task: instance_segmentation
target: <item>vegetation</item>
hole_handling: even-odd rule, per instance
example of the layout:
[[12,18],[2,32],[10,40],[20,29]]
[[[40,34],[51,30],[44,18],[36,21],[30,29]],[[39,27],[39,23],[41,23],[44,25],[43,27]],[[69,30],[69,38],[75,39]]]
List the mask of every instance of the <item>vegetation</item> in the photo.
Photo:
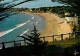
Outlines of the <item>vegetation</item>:
[[57,0],[62,2],[65,3],[66,3],[72,6],[76,6],[79,7],[80,5],[80,0]]
[[75,9],[77,11],[75,11],[78,15],[79,17],[80,13],[80,0],[58,0],[59,2],[68,4],[69,5]]
[[[58,6],[56,7],[47,7],[35,8],[31,9],[25,8],[12,8],[11,10],[12,12],[21,11],[31,12],[36,13],[34,12],[38,13],[42,12],[40,13],[45,12],[51,12],[59,14],[64,14],[66,12],[74,13],[75,10],[71,7],[69,6]],[[33,11],[30,11],[31,10]]]
[[[36,52],[34,51],[34,47],[30,45],[26,46],[15,47],[7,48],[6,48],[3,53],[1,49],[0,51],[0,55],[3,56],[1,55],[8,56],[33,56],[34,55],[43,56],[41,55],[46,56],[74,56],[74,51],[77,50],[75,51],[80,52],[80,38],[75,38],[77,39],[72,39],[61,41],[57,41],[49,43],[48,44],[44,46],[44,49],[42,45],[42,47],[41,51],[39,48],[39,52]],[[80,53],[78,54],[79,56],[80,54]],[[33,53],[35,52],[36,54]],[[37,55],[37,53],[38,53],[38,54]]]
[[38,29],[37,31],[36,26],[33,27],[35,28],[31,31],[30,35],[24,34],[26,35],[20,36],[18,36],[23,38],[28,41],[26,42],[27,44],[28,45],[32,45],[36,46],[36,47],[41,45],[45,45],[44,41],[43,43],[42,40],[41,41],[39,35],[40,37],[40,33],[38,33]]
[[41,41],[39,36],[41,35],[39,34],[37,28],[36,30],[36,26],[33,27],[35,28],[31,31],[30,35],[25,34],[25,36],[19,36],[23,38],[28,42],[26,42],[28,46],[34,47],[33,48],[33,53],[31,54],[40,55],[40,53],[42,53],[44,47],[47,43],[48,42],[43,42]]
[[70,47],[75,44],[80,43],[80,38],[70,38],[72,39],[68,39],[61,41],[57,41],[48,43],[48,45],[52,45],[59,46],[65,48]]

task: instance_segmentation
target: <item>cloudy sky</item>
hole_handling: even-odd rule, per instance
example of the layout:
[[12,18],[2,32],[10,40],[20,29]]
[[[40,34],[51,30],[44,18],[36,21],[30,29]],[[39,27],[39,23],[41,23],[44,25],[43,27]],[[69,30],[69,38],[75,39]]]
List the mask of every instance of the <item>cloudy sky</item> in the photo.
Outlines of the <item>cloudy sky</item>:
[[[48,7],[59,6],[63,6],[65,4],[61,4],[57,2],[53,2],[50,0],[33,0],[35,1],[30,1],[17,6],[14,8],[35,8],[44,7]],[[16,0],[16,2],[11,3],[14,4],[24,1],[25,0]],[[5,2],[11,1],[13,0],[5,0]]]

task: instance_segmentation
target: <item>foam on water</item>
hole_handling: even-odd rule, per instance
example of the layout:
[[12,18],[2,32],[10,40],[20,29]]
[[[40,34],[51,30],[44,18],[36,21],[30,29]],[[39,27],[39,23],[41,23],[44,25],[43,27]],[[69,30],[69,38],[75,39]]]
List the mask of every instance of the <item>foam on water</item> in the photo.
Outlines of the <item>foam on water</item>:
[[23,32],[20,36],[24,35],[26,33],[30,30],[28,28],[27,30]]
[[24,23],[20,24],[19,24],[14,28],[6,31],[0,32],[0,37],[1,37],[13,31],[18,28],[22,27],[23,26],[29,22],[31,21],[29,20]]
[[31,18],[34,19],[34,17]]
[[38,21],[37,20],[34,24],[37,26],[38,25]]
[[34,19],[34,15],[32,15],[32,19]]

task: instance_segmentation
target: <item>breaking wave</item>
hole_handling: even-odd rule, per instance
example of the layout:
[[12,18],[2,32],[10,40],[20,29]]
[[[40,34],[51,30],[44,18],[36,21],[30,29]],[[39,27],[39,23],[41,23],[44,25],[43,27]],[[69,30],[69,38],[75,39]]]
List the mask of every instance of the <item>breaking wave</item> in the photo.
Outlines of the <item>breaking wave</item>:
[[32,15],[32,19],[34,19],[34,15]]
[[26,33],[30,30],[28,28],[27,30],[23,32],[20,36],[24,35]]
[[31,21],[29,19],[27,22],[20,24],[19,24],[14,28],[6,31],[0,32],[0,37],[1,37],[13,31],[18,28],[22,27],[23,26],[29,22]]

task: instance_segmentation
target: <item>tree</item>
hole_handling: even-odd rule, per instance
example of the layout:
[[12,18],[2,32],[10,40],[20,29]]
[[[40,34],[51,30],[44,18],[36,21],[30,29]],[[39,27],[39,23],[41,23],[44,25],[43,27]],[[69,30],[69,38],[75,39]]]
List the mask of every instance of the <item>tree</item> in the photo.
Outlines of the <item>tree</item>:
[[71,6],[71,8],[72,6],[74,10],[75,8],[75,11],[74,12],[78,14],[76,15],[80,15],[80,11],[79,13],[80,9],[80,0],[59,0],[60,2],[65,4],[66,2],[66,4]]
[[79,8],[80,4],[80,0],[58,0],[64,3],[66,3],[72,6],[78,6]]
[[43,51],[45,44],[46,46],[47,42],[44,43],[41,41],[39,35],[40,37],[40,33],[38,33],[38,29],[37,31],[36,26],[33,27],[35,28],[31,31],[30,35],[25,34],[24,36],[18,36],[24,38],[27,42],[25,43],[27,43],[29,47],[33,48],[31,54],[32,52],[32,56],[33,54],[36,55],[40,55],[44,53],[44,49]]
[[45,44],[41,41],[39,35],[40,37],[40,33],[38,33],[38,29],[37,31],[36,26],[33,27],[35,28],[31,31],[30,35],[24,34],[26,35],[20,36],[18,37],[21,37],[27,40],[27,44],[29,45],[40,46],[38,45],[43,45]]
[[[74,10],[75,8],[74,12],[77,13],[78,17],[80,14],[80,0],[54,0],[57,1],[60,3],[65,4],[72,7]],[[55,1],[53,0],[52,0],[53,2]]]

